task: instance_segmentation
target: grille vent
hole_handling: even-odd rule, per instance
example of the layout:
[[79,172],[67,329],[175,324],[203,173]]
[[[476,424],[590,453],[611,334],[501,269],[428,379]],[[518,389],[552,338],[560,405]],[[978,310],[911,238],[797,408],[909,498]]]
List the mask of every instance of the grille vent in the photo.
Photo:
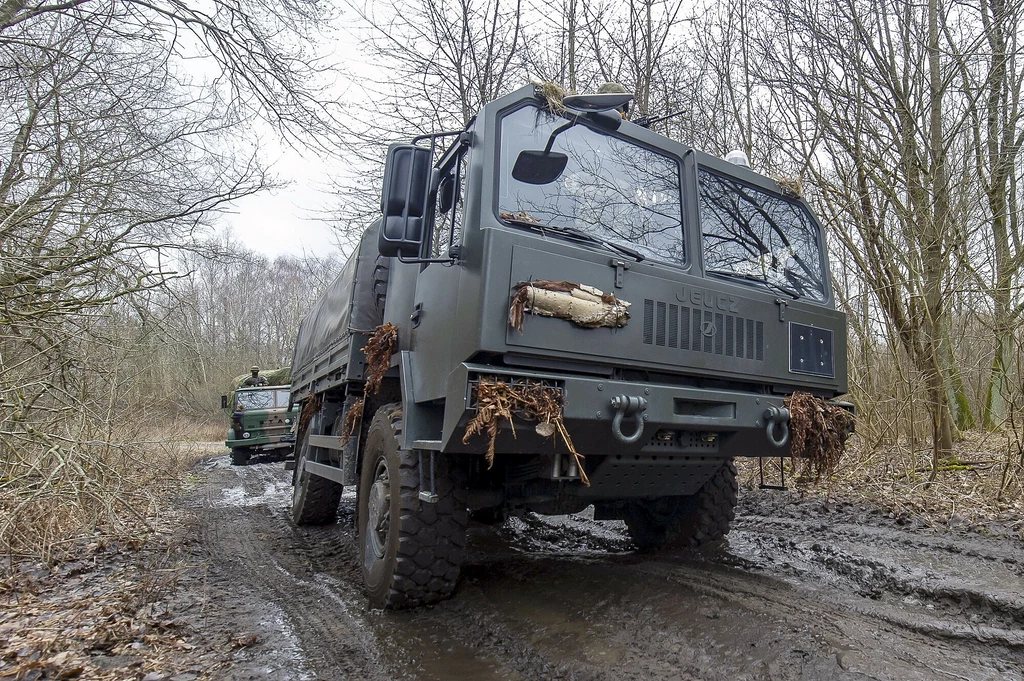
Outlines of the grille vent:
[[758,361],[764,361],[764,322],[731,315],[658,301],[645,298],[644,305],[643,340],[644,344]]

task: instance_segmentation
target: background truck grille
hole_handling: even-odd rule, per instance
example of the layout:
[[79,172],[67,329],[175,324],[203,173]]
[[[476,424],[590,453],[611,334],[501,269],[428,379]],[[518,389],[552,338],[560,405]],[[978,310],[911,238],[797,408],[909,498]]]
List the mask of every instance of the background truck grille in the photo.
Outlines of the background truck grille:
[[764,322],[731,315],[658,301],[644,299],[643,343],[652,345],[758,361],[764,361]]

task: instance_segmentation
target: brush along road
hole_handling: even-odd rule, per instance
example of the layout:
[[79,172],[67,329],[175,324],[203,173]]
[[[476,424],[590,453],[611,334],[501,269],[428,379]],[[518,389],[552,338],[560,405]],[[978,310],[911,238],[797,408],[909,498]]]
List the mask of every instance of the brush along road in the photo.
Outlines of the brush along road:
[[936,534],[914,524],[901,525],[873,507],[841,506],[826,511],[819,500],[781,505],[775,493],[741,491],[731,533],[717,552],[636,553],[623,522],[595,522],[588,514],[546,517],[530,514],[495,528],[471,522],[461,585],[452,598],[431,608],[401,613],[369,608],[356,558],[361,549],[354,529],[358,500],[354,490],[343,493],[334,526],[297,526],[290,522],[290,475],[274,463],[232,468],[224,456],[208,464],[192,502],[199,523],[193,532],[193,573],[181,574],[177,582],[195,597],[190,615],[205,638],[224,641],[245,631],[260,642],[236,651],[232,668],[217,671],[220,679],[336,679],[501,680],[554,678],[601,681],[665,679],[808,681],[886,679],[905,681],[1014,681],[1024,679],[1024,546],[1019,542],[970,535]]
[[847,390],[845,316],[835,309],[821,227],[802,198],[751,169],[695,151],[618,115],[630,97],[619,92],[552,100],[553,92],[530,86],[486,104],[466,130],[429,135],[388,148],[380,219],[367,228],[356,251],[301,324],[294,349],[291,401],[302,405],[293,478],[292,519],[306,525],[334,522],[343,490],[356,492],[359,542],[355,560],[373,607],[404,608],[439,602],[456,592],[467,547],[467,521],[575,513],[592,506],[596,519],[623,520],[633,542],[647,550],[711,545],[728,534],[736,502],[735,457],[802,456],[815,476],[838,464],[852,421],[844,407],[828,404]]

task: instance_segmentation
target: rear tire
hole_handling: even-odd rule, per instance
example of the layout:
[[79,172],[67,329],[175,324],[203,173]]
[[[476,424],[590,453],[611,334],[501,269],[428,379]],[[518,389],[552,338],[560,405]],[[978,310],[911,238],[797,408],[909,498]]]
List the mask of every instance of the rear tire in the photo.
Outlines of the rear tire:
[[721,539],[728,533],[730,524],[735,516],[738,488],[734,463],[730,458],[698,492],[690,496],[664,497],[659,499],[635,501],[627,505],[624,516],[627,527],[634,542],[641,550],[652,550],[663,547],[684,548],[699,548]]
[[[440,601],[452,595],[458,580],[463,559],[468,517],[465,475],[450,456],[435,452],[435,490],[439,498],[435,504],[419,500],[419,454],[399,448],[402,425],[400,403],[384,405],[376,412],[369,427],[363,457],[358,506],[359,553],[364,582],[371,608],[406,608]],[[424,453],[424,459],[429,462],[429,454]]]
[[292,518],[296,525],[321,525],[336,521],[339,504],[343,489],[341,485],[328,479],[313,475],[307,471],[302,470],[310,449],[308,444],[309,432],[307,427],[301,446],[296,448],[297,456],[295,471],[293,477]]

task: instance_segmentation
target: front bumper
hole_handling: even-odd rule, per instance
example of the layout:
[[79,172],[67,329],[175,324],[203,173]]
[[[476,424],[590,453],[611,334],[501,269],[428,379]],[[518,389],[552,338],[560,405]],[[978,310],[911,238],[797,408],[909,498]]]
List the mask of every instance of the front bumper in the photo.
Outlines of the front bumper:
[[[768,438],[766,410],[783,407],[783,396],[643,382],[618,381],[602,377],[556,374],[539,371],[500,368],[464,363],[450,377],[442,444],[443,450],[451,452],[483,452],[487,439],[480,436],[462,444],[466,424],[474,414],[472,384],[482,377],[494,377],[505,381],[520,380],[540,381],[561,391],[564,398],[563,420],[577,450],[583,454],[644,456],[677,454],[721,459],[739,456],[785,456],[790,454],[790,445],[776,446]],[[527,420],[517,421],[514,438],[507,422],[497,438],[496,452],[526,454],[552,451],[551,439],[538,436]],[[616,412],[622,409],[623,400],[634,405],[643,404],[634,413],[622,416],[618,435],[614,427]],[[640,436],[630,443],[619,435],[633,436],[643,420]]]
[[242,447],[256,448],[257,447],[269,448],[275,446],[293,446],[295,441],[295,435],[291,433],[287,434],[255,437],[240,439],[229,439],[225,441],[225,446],[232,449]]

